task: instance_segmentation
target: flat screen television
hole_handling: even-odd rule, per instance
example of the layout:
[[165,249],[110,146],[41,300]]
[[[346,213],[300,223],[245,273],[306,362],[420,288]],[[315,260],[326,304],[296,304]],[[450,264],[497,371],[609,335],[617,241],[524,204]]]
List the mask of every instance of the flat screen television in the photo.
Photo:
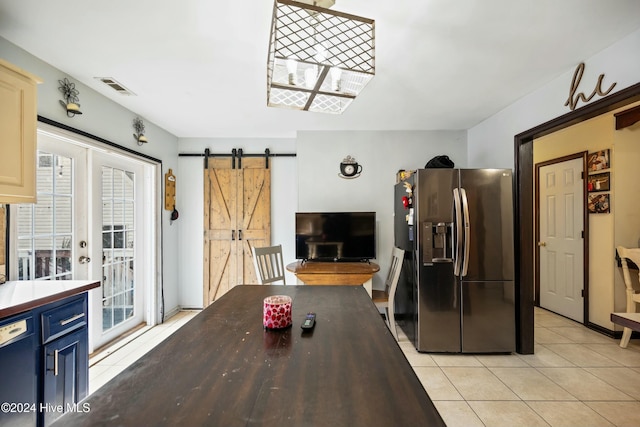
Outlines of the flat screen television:
[[314,261],[356,261],[372,259],[376,257],[376,212],[297,212],[296,217],[296,259]]

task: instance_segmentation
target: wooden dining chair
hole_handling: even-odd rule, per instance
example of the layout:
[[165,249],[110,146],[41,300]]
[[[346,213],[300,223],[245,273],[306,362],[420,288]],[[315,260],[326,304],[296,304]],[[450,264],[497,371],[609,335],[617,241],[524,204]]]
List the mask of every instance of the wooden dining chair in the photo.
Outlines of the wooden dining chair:
[[283,285],[286,285],[284,263],[283,265],[282,248],[281,244],[276,246],[264,247],[258,248],[254,247],[252,248],[254,265],[259,284],[269,284],[281,281]]
[[[627,261],[630,260],[640,268],[640,248],[627,248],[620,246],[617,247],[618,255],[620,256],[623,273],[623,277],[626,289],[626,299],[627,303],[626,308],[626,313],[636,313],[636,303],[640,303],[640,294],[633,288],[632,280]],[[630,328],[624,327],[623,334],[619,347],[626,348],[629,342],[632,332]],[[640,280],[640,271],[638,276]]]
[[385,312],[385,316],[387,325],[397,342],[398,340],[397,328],[395,323],[394,306],[394,300],[397,286],[404,258],[404,250],[394,247],[392,254],[392,259],[390,268],[385,281],[385,290],[372,290],[372,299],[377,308],[383,308]]

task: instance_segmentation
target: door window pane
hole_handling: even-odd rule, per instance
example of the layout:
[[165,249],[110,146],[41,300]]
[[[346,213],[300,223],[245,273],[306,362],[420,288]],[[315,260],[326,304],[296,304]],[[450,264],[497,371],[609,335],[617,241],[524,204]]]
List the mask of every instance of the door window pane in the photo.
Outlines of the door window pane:
[[47,280],[69,280],[73,278],[72,248],[73,236],[73,207],[74,203],[73,192],[73,159],[55,154],[45,152],[40,150],[38,154],[37,183],[37,203],[17,205],[17,214],[18,280],[42,279]]
[[134,222],[133,223],[134,217],[134,205],[133,201],[126,201],[123,205],[123,211],[125,228],[128,230],[133,230]]
[[39,194],[51,194],[53,191],[53,183],[51,176],[54,172],[54,154],[38,151],[38,167],[36,172],[37,184],[37,190]]
[[134,316],[134,304],[136,296],[134,292],[134,277],[133,273],[134,257],[133,253],[135,224],[134,219],[135,202],[133,189],[135,174],[114,168],[102,166],[102,198],[103,276],[103,331],[110,329]]
[[65,276],[69,275],[72,271],[71,262],[72,264],[71,251],[71,238],[63,236],[58,236],[55,238],[56,242],[56,251],[55,255],[56,265],[56,276]]
[[53,234],[53,197],[50,195],[43,195],[38,192],[37,203],[34,207],[34,235]]
[[[73,224],[72,221],[73,217],[72,212],[72,197],[68,196],[58,196],[54,198],[55,208],[55,215],[56,233],[60,235],[71,236]],[[69,240],[69,246],[70,244],[70,238]]]
[[35,254],[35,275],[32,279],[50,278],[55,275],[55,261],[53,241],[54,241],[52,237],[34,238]]
[[61,195],[67,195],[71,196],[73,188],[72,185],[73,174],[72,173],[72,159],[66,157],[60,156],[56,156],[56,168],[55,173],[57,174],[56,183],[56,194]]

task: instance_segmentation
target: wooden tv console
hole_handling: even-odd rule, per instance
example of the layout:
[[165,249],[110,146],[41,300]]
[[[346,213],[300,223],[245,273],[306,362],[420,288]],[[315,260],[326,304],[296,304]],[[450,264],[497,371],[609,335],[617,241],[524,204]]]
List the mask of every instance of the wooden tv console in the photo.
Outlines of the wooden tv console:
[[370,262],[330,262],[310,261],[306,262],[298,261],[287,265],[287,270],[295,274],[299,284],[312,285],[349,285],[354,286],[363,285],[371,297],[372,288],[372,278],[374,274],[378,272],[380,268],[378,264]]

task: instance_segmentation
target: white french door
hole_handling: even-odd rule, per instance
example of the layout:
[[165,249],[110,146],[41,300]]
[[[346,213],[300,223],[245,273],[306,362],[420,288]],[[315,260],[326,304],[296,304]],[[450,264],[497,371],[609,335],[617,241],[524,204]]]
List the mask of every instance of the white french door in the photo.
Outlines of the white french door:
[[58,140],[46,134],[39,134],[36,170],[37,204],[20,204],[12,206],[12,222],[15,222],[15,234],[17,238],[15,244],[17,256],[13,258],[14,280],[68,280],[87,277],[87,266],[79,262],[79,256],[87,256],[86,249],[80,247],[81,242],[86,241],[87,222],[78,219],[86,217],[86,205],[80,201],[87,199],[86,177],[87,149],[71,144],[60,144]]
[[12,205],[12,228],[16,236],[13,243],[12,280],[100,280],[101,287],[89,292],[89,346],[91,352],[142,323],[155,324],[156,240],[155,221],[145,221],[145,218],[155,218],[155,166],[122,154],[115,153],[60,131],[53,131],[38,129],[37,204]]
[[91,328],[94,339],[93,343],[96,348],[103,345],[144,321],[145,294],[143,286],[137,286],[144,283],[142,256],[143,229],[142,186],[144,172],[141,165],[122,156],[96,152],[92,152],[90,179],[91,186],[90,215],[91,221],[90,246],[93,257],[90,270],[92,277],[102,277],[101,294],[93,293],[90,303],[93,314]]

